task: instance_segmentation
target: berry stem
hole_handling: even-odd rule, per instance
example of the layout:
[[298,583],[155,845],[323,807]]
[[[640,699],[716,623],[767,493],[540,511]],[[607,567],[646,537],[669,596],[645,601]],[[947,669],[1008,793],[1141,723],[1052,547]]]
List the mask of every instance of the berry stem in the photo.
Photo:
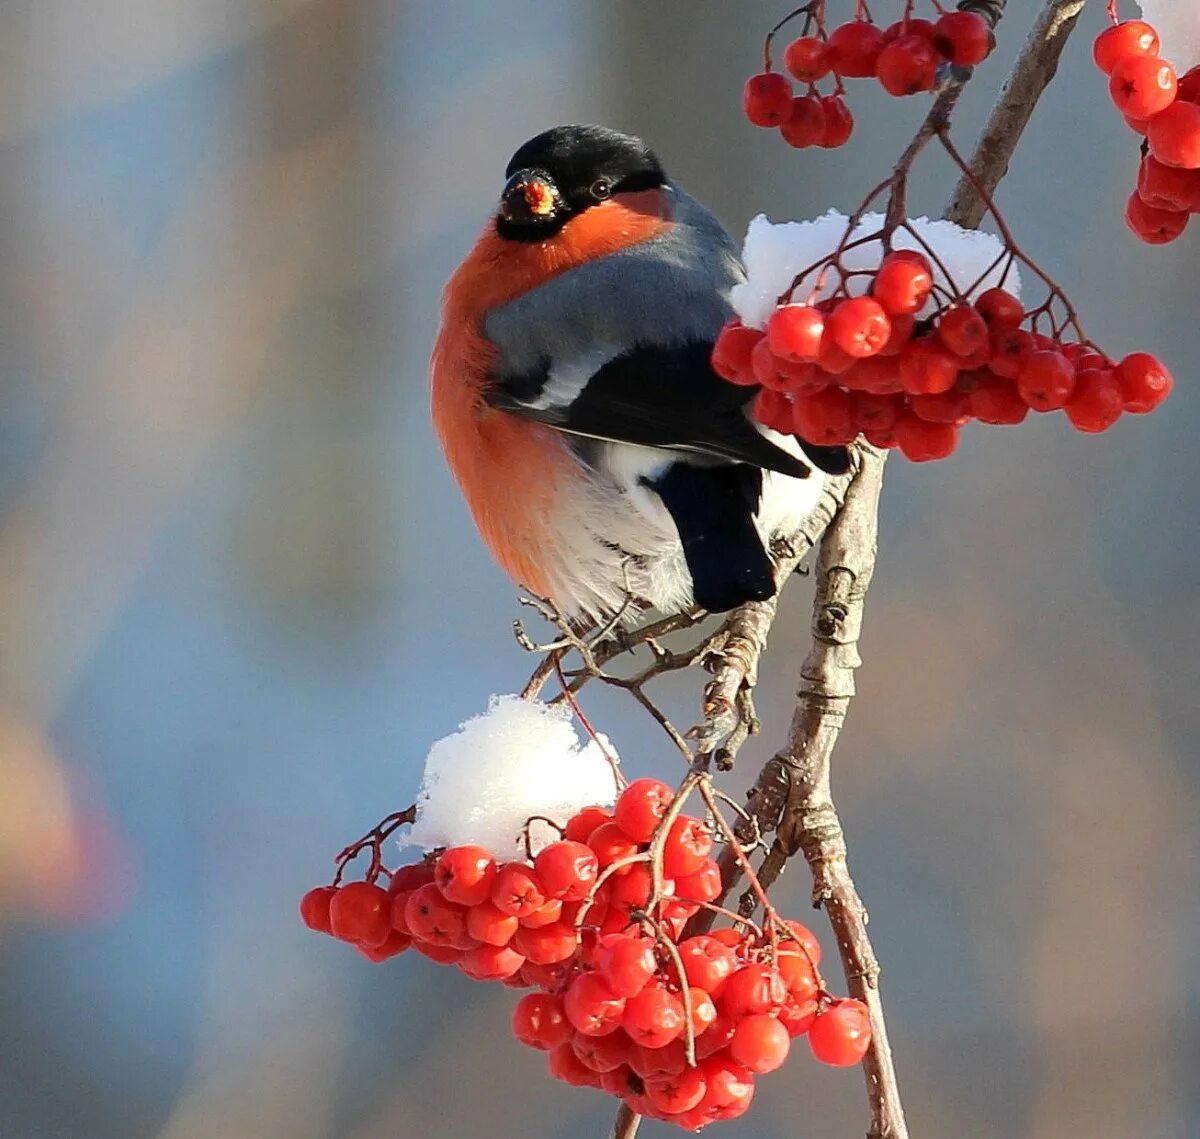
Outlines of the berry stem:
[[764,40],[763,49],[763,71],[770,72],[773,68],[771,49],[775,36],[789,23],[794,19],[802,15],[806,16],[805,26],[803,34],[807,34],[810,26],[815,16],[819,29],[822,22],[820,10],[823,6],[822,0],[809,0],[811,1],[794,10],[786,15],[770,29]]
[[332,885],[339,886],[347,866],[365,849],[369,847],[371,851],[371,859],[365,878],[369,882],[375,882],[381,874],[390,875],[390,871],[383,865],[382,844],[401,826],[415,821],[416,809],[415,805],[389,815],[364,836],[344,848],[335,858],[337,868]]

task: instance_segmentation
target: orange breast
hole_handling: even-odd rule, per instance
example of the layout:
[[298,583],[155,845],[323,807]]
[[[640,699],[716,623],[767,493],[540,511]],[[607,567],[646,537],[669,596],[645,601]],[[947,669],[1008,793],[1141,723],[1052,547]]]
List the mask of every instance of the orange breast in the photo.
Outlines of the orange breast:
[[648,239],[669,228],[668,203],[660,191],[618,195],[573,219],[552,239],[535,244],[501,240],[490,225],[448,283],[443,300],[442,321],[432,360],[432,410],[434,425],[451,468],[471,510],[480,533],[505,571],[517,582],[542,595],[554,594],[556,546],[554,538],[556,516],[572,507],[564,501],[581,470],[560,431],[487,407],[483,397],[495,350],[482,334],[482,320],[490,308],[515,298],[581,263]]

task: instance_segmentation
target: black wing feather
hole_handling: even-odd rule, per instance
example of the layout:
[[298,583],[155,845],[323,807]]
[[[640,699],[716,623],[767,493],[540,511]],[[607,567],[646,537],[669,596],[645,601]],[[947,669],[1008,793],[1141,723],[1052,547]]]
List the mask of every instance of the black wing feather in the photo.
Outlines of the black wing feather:
[[[804,462],[773,444],[753,427],[743,410],[759,389],[729,384],[711,369],[712,344],[699,342],[680,347],[639,346],[601,366],[573,402],[545,407],[533,406],[548,377],[548,361],[537,374],[499,378],[487,395],[490,405],[571,433],[614,441],[705,454],[798,477],[807,477],[811,470]],[[814,447],[799,441],[816,466],[831,473],[842,473],[849,468],[845,448]]]

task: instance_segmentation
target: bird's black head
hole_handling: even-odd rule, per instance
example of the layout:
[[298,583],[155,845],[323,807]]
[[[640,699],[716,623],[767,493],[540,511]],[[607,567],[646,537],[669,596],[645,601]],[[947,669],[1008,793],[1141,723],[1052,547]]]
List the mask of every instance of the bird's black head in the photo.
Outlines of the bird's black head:
[[530,242],[541,241],[556,234],[571,218],[619,193],[652,189],[662,186],[667,178],[657,157],[640,139],[598,126],[573,126],[556,127],[532,138],[516,151],[505,170],[507,180],[496,217],[496,230],[503,238]]

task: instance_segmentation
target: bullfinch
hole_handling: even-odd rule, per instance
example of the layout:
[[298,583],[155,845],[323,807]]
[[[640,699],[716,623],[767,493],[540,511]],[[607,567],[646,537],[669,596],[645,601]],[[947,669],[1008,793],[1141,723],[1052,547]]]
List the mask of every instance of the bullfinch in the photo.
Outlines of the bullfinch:
[[709,362],[715,338],[732,312],[728,293],[744,276],[734,243],[712,214],[669,179],[656,155],[639,139],[600,127],[575,125],[551,129],[522,144],[509,162],[498,210],[445,288],[440,329],[432,359],[432,415],[445,455],[487,545],[512,579],[585,625],[646,605],[668,614],[696,604],[712,612],[771,597],[777,586],[771,539],[794,533],[819,500],[824,472],[842,473],[849,468],[845,448],[816,446],[756,425],[748,410],[757,389],[726,382]]

